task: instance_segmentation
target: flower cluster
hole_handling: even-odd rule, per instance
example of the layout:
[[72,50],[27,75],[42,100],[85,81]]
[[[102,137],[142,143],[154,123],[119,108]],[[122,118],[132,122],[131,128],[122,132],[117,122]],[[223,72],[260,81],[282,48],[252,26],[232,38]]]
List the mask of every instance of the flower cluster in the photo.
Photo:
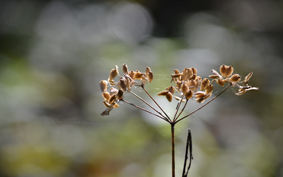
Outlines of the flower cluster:
[[[108,80],[102,80],[99,82],[100,88],[102,92],[102,97],[104,98],[103,103],[108,108],[104,111],[103,111],[101,115],[109,115],[110,111],[114,108],[118,108],[119,106],[119,101],[123,99],[124,93],[125,92],[130,91],[133,86],[139,86],[143,85],[147,83],[151,83],[153,79],[153,74],[150,68],[151,67],[146,67],[146,72],[144,73],[141,72],[137,70],[138,71],[130,71],[129,72],[127,64],[123,64],[123,71],[124,75],[122,76],[119,75],[118,67],[116,64],[115,68],[110,71],[110,74]],[[119,80],[117,82],[113,80],[117,77],[115,76],[119,76]]]
[[[241,76],[238,74],[233,74],[234,69],[232,66],[228,66],[223,64],[219,67],[220,75],[216,70],[212,70],[213,75],[209,75],[210,81],[207,77],[202,79],[200,76],[197,76],[197,68],[185,68],[181,73],[179,70],[175,69],[173,74],[171,74],[171,82],[175,82],[175,86],[170,86],[166,88],[157,95],[162,96],[166,96],[167,100],[171,102],[173,97],[178,100],[181,101],[192,99],[196,100],[199,104],[203,102],[212,95],[213,90],[214,86],[212,85],[216,80],[216,83],[223,87],[225,83],[229,83],[233,86],[237,86],[239,89],[237,95],[241,95],[250,90],[258,90],[258,87],[251,87],[248,82],[252,75],[252,72],[248,74],[245,78],[245,80],[241,82]],[[174,96],[175,90],[180,93],[180,96]]]

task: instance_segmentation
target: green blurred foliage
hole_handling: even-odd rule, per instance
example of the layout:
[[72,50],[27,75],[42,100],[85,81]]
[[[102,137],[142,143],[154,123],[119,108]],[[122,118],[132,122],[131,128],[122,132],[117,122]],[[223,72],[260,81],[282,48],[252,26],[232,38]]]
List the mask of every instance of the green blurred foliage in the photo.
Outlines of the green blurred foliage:
[[[256,3],[252,1],[220,1],[175,3],[151,1],[138,1],[4,1],[0,1],[0,164],[0,176],[13,177],[31,176],[106,177],[123,177],[127,176],[148,177],[171,176],[170,135],[170,126],[158,119],[125,104],[121,103],[119,108],[112,111],[110,116],[103,117],[99,114],[105,109],[98,84],[100,80],[107,79],[111,69],[118,65],[121,71],[122,64],[127,63],[130,70],[145,71],[146,66],[150,66],[154,74],[153,82],[145,86],[167,112],[172,116],[177,102],[168,103],[165,99],[156,96],[158,92],[170,85],[170,75],[174,69],[182,70],[186,67],[197,67],[199,76],[206,77],[211,73],[211,69],[217,69],[223,63],[234,66],[236,72],[243,77],[251,71],[255,72],[249,84],[260,87],[260,91],[247,93],[240,97],[234,96],[235,90],[231,89],[204,109],[177,125],[176,130],[176,176],[181,176],[188,127],[192,130],[194,158],[189,176],[230,177],[269,177],[282,176],[283,148],[282,78],[283,54],[281,49],[283,40],[282,35],[283,19],[282,2],[262,0]],[[144,106],[141,102],[128,93],[125,98],[131,102]],[[200,105],[190,101],[186,113],[192,111]],[[138,88],[133,91],[150,102],[149,97]],[[218,87],[216,93],[222,90]]]

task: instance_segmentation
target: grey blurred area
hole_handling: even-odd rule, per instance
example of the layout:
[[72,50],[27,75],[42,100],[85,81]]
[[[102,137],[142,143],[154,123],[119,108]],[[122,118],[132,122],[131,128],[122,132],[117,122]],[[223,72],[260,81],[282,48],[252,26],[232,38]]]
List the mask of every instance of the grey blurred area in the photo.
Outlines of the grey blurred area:
[[[145,87],[163,108],[172,116],[176,107],[176,102],[168,103],[164,97],[157,97],[157,93],[170,85],[170,76],[174,69],[182,70],[186,67],[196,67],[201,78],[208,77],[212,69],[219,70],[219,66],[223,64],[232,65],[237,73],[244,77],[250,72],[254,73],[249,84],[259,87],[259,91],[251,91],[239,97],[235,96],[235,89],[230,89],[205,108],[176,125],[176,175],[181,177],[188,128],[192,130],[194,160],[188,176],[213,177],[283,177],[283,103],[283,69],[283,1],[253,0],[171,1],[135,0],[129,1],[115,0],[95,1],[85,0],[27,1],[5,0],[0,2],[0,176],[7,177],[126,177],[130,176],[145,177],[166,177],[171,175],[170,126],[161,120],[126,104],[121,103],[119,108],[112,110],[109,116],[100,116],[105,109],[98,82],[108,78],[110,70],[117,65],[122,73],[122,64],[127,63],[129,69],[144,72],[149,65],[154,74],[154,81]],[[124,98],[145,108],[146,106],[130,94],[126,94]],[[201,105],[190,101],[184,113],[189,113]],[[153,105],[150,98],[140,89],[132,90]],[[214,94],[219,93],[223,88],[219,86],[215,88]]]

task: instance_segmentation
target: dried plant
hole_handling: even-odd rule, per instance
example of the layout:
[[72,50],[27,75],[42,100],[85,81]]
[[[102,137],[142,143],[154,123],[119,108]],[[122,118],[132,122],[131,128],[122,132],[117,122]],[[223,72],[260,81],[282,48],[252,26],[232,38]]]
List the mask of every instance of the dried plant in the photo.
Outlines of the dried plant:
[[[153,73],[149,67],[147,67],[144,73],[139,71],[129,71],[127,65],[123,63],[123,75],[119,74],[118,68],[117,64],[110,72],[108,80],[102,80],[99,82],[100,88],[102,92],[103,102],[107,109],[101,113],[102,116],[109,115],[112,110],[119,107],[119,103],[123,102],[155,116],[167,122],[171,125],[172,172],[172,177],[175,177],[175,133],[174,129],[176,124],[195,113],[206,106],[222,94],[231,87],[235,87],[238,88],[237,96],[241,95],[248,91],[254,90],[258,90],[258,87],[251,87],[248,83],[253,73],[251,71],[241,82],[241,76],[238,74],[233,74],[234,68],[231,66],[221,65],[218,73],[216,70],[212,70],[213,74],[208,76],[208,78],[202,78],[197,75],[197,68],[185,68],[181,73],[179,70],[175,69],[171,76],[171,82],[173,85],[166,88],[157,95],[160,96],[165,96],[170,103],[174,98],[177,102],[176,110],[174,116],[175,117],[169,117],[163,109],[149,93],[145,88],[145,85],[152,82],[153,78]],[[187,177],[191,165],[191,161],[193,158],[192,151],[191,133],[189,129],[188,134],[187,145],[182,177]],[[130,93],[150,107],[153,111],[144,108],[125,100],[124,95],[125,92]],[[159,111],[131,90],[140,86],[143,90],[152,100],[160,110]],[[186,115],[181,116],[190,99],[199,103],[203,103],[208,99],[209,99],[206,103],[202,105],[197,109]],[[217,84],[223,87],[226,86],[223,90],[211,99],[212,93],[214,88],[213,84]],[[188,149],[190,152],[189,164],[187,167],[186,165],[188,157]],[[119,76],[119,80],[114,82],[115,76]]]

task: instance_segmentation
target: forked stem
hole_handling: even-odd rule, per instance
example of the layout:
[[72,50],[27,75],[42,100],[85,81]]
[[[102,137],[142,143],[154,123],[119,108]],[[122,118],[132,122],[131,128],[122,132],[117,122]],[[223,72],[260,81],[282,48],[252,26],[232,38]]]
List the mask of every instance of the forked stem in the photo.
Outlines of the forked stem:
[[170,126],[171,124],[171,142],[172,158],[172,177],[175,177],[175,132],[174,127],[175,129],[175,123],[171,123]]

